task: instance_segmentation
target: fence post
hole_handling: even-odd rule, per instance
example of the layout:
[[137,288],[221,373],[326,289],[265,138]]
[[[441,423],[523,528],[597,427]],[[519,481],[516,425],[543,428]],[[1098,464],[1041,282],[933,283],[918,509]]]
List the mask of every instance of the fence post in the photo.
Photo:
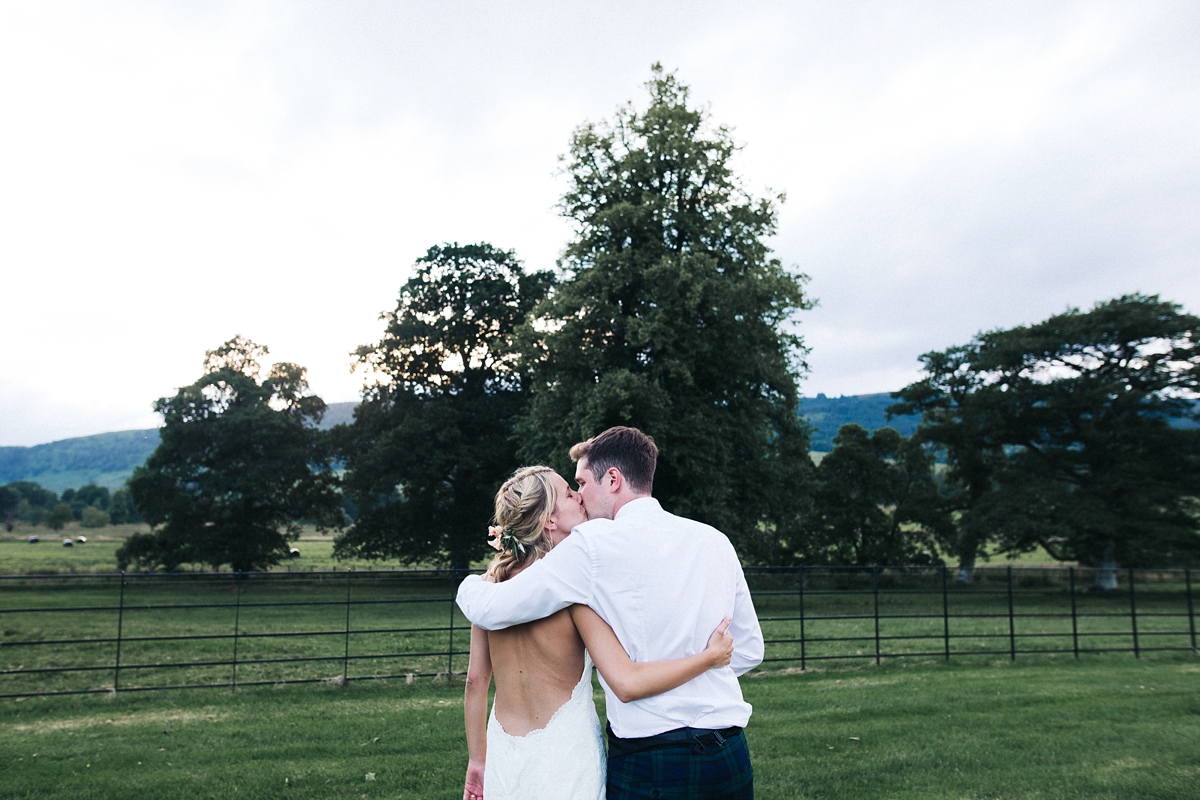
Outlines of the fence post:
[[1128,576],[1130,604],[1131,624],[1135,657],[1140,659],[1140,651],[1136,615],[1135,589],[1134,580],[1134,570],[1130,567],[1127,571]]
[[875,663],[880,665],[880,640],[879,617],[879,593],[878,580],[880,567],[875,566],[872,573],[873,579],[874,615],[875,637]]
[[348,682],[348,663],[350,632],[350,613],[351,591],[351,583],[352,569],[347,568],[345,612],[345,636],[344,651],[343,674],[342,679],[344,687]]
[[947,568],[944,563],[941,568],[942,597],[943,601],[944,641],[945,658],[948,663],[950,657],[950,641],[949,626],[948,603]]
[[1186,568],[1185,572],[1186,590],[1191,646],[1194,655],[1197,653],[1196,631],[1195,622],[1193,600],[1191,577],[1191,570]]
[[452,676],[453,639],[454,633],[454,618],[455,604],[454,581],[455,574],[453,568],[450,571],[450,581],[451,593],[449,605],[449,627],[447,661],[447,680]]
[[[802,671],[806,669],[806,645],[805,622],[805,602],[804,593],[805,589],[804,580],[804,567],[802,564],[799,569],[799,595],[800,629],[801,663]],[[1189,593],[1189,610],[1190,608],[1190,591]],[[1194,634],[1193,632],[1193,649],[1194,647]]]
[[242,573],[236,570],[234,574],[235,580],[236,597],[235,604],[235,615],[231,686],[231,692],[236,692],[237,685],[236,680],[240,624],[240,596],[242,589],[241,583]]
[[[116,693],[119,687],[120,661],[122,637],[124,597],[126,581],[126,574],[123,569],[121,573],[119,597],[118,620],[118,626],[116,648],[113,691]],[[1190,606],[1190,593],[1189,595],[1189,608]]]
[[1072,633],[1074,658],[1079,659],[1079,647],[1077,625],[1076,592],[1075,581],[1075,568],[1071,567],[1069,570],[1071,609]]
[[1010,644],[1010,657],[1011,661],[1015,662],[1016,651],[1015,644],[1015,628],[1014,613],[1013,590],[1013,569],[1011,565],[1007,567],[1007,588]]

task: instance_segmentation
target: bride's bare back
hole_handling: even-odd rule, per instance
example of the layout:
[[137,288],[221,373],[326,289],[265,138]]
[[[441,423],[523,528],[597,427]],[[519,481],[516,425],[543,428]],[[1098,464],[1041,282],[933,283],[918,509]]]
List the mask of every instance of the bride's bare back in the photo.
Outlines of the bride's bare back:
[[568,700],[581,677],[584,665],[584,643],[567,608],[544,619],[498,631],[487,632],[487,636],[496,689],[494,711],[497,720],[510,736],[522,736],[546,726],[554,712]]

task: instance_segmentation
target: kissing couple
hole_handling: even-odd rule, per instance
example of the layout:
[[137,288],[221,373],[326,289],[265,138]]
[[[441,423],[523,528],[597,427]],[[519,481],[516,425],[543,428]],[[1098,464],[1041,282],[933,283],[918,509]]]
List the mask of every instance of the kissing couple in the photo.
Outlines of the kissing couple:
[[[571,448],[577,491],[548,466],[519,469],[497,492],[492,540],[499,551],[484,576],[469,575],[458,588],[457,604],[473,625],[465,697],[465,716],[469,758],[463,800],[624,800],[628,798],[753,798],[753,774],[743,729],[753,709],[743,699],[737,677],[759,664],[763,656],[763,638],[739,560],[726,535],[707,525],[665,512],[651,493],[658,452],[651,438],[635,428],[615,427]],[[608,759],[592,695],[591,670],[594,662],[606,694]],[[487,713],[488,689],[494,675],[496,688],[490,719]]]

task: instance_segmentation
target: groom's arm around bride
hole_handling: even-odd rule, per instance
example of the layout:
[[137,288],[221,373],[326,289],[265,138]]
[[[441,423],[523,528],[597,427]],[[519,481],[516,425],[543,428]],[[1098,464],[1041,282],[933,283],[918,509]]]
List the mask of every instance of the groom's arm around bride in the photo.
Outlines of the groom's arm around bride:
[[575,603],[589,605],[611,626],[631,658],[638,662],[679,658],[703,651],[712,630],[728,615],[736,648],[729,667],[710,670],[677,688],[650,698],[623,704],[605,684],[610,727],[608,798],[637,796],[637,785],[687,785],[690,775],[705,774],[706,797],[752,797],[752,777],[742,729],[750,719],[751,707],[743,701],[737,677],[762,662],[763,638],[737,556],[727,538],[712,527],[665,512],[651,494],[657,451],[651,439],[633,428],[614,428],[572,449],[580,498],[590,518],[553,550],[514,579],[497,585],[470,576],[460,587],[457,600],[465,615],[480,628],[495,630],[542,618]]

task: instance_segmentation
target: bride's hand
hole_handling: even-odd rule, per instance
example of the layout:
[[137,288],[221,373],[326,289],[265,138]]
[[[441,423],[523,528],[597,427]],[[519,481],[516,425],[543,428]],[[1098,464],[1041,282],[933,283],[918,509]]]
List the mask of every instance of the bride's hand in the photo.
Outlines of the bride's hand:
[[727,666],[730,662],[734,647],[734,638],[728,631],[731,621],[731,617],[725,617],[709,637],[705,652],[710,658],[713,667]]
[[473,761],[469,761],[468,768],[466,776],[463,800],[483,800],[484,794],[484,775],[485,767],[483,763]]

